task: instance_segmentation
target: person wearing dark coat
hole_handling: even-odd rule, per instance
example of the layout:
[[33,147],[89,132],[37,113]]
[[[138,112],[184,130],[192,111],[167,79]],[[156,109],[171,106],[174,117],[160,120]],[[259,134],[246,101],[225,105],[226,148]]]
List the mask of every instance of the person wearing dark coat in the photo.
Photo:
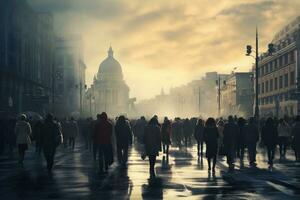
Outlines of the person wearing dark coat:
[[155,166],[156,158],[161,150],[161,137],[160,128],[158,125],[158,123],[157,118],[153,117],[149,122],[145,129],[144,141],[145,151],[145,155],[148,156],[149,160],[149,164],[150,166],[149,170],[150,174],[150,179],[156,178],[155,177]]
[[242,162],[244,158],[245,147],[246,149],[245,138],[245,132],[244,128],[246,123],[246,120],[243,118],[241,117],[237,119],[237,124],[239,128],[239,134],[237,140],[237,155],[240,159]]
[[216,160],[217,156],[218,148],[218,141],[219,135],[215,120],[213,118],[209,118],[206,122],[205,127],[203,131],[203,136],[206,146],[206,155],[208,163],[208,169],[210,172],[211,168],[211,159],[213,159],[213,163],[212,172],[215,173]]
[[41,154],[42,148],[42,129],[43,125],[42,121],[37,121],[34,126],[33,129],[33,138],[35,139],[36,143],[35,151],[39,154]]
[[228,119],[228,123],[225,124],[223,132],[224,147],[227,159],[227,163],[229,167],[229,171],[233,171],[234,169],[235,156],[236,152],[237,144],[237,140],[239,133],[239,129],[238,125],[234,122],[234,120],[232,116],[229,116]]
[[197,155],[202,157],[203,155],[203,149],[204,133],[204,129],[205,129],[203,120],[202,119],[198,119],[197,123],[195,127],[194,134],[194,138],[196,139],[197,143]]
[[267,147],[268,159],[269,168],[272,168],[273,166],[273,162],[275,155],[275,151],[276,145],[278,141],[278,137],[277,128],[272,118],[268,118],[265,124],[262,129],[262,138],[263,144]]
[[249,119],[249,123],[245,126],[244,130],[245,143],[248,149],[248,153],[249,161],[251,167],[255,167],[256,165],[256,146],[259,139],[259,131],[257,126],[253,117],[252,117]]
[[49,114],[48,114],[42,127],[41,141],[42,147],[47,164],[47,167],[48,171],[51,171],[53,167],[54,163],[54,159],[56,151],[57,146],[61,143],[62,143],[62,135],[60,125],[54,121],[54,119],[53,115]]
[[169,146],[171,143],[171,133],[172,131],[171,124],[170,120],[166,117],[164,119],[163,125],[162,123],[161,135],[163,146],[163,153],[167,153],[165,154],[169,155]]
[[184,139],[185,147],[187,147],[189,142],[190,142],[193,129],[192,131],[192,125],[189,119],[185,119],[183,123],[183,131]]
[[300,161],[300,116],[297,116],[295,120],[295,123],[293,127],[292,128],[292,135],[293,139],[292,140],[292,144],[295,154],[296,161]]
[[109,121],[106,113],[104,111],[101,115],[97,115],[97,121],[95,124],[93,136],[94,146],[94,157],[96,151],[96,155],[98,151],[99,164],[99,167],[100,173],[106,172],[108,171],[108,167],[112,164],[112,150],[111,152],[112,143],[111,139],[113,130],[113,126]]
[[131,128],[129,124],[126,120],[124,116],[120,116],[117,121],[115,127],[115,134],[116,138],[117,150],[118,160],[119,164],[125,167],[128,159],[128,151],[129,145],[132,145],[132,133]]

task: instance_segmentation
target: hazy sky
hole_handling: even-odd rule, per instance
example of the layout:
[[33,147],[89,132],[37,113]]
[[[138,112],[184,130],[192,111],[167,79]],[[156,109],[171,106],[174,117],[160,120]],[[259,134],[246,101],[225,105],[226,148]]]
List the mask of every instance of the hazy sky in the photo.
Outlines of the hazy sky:
[[198,78],[207,71],[229,72],[235,67],[242,71],[248,71],[254,61],[249,57],[245,56],[245,45],[255,43],[255,26],[258,25],[261,38],[261,50],[265,49],[267,43],[271,41],[275,33],[283,26],[299,15],[300,0],[30,0],[36,9],[54,12],[56,30],[82,34],[84,41],[85,62],[87,66],[86,77],[89,85],[95,73],[97,73],[99,64],[107,55],[108,48],[111,43],[115,53],[115,58],[122,64],[125,80],[131,89],[130,96],[139,98],[138,100],[151,97],[159,92],[163,86],[166,91],[172,86],[177,86]]

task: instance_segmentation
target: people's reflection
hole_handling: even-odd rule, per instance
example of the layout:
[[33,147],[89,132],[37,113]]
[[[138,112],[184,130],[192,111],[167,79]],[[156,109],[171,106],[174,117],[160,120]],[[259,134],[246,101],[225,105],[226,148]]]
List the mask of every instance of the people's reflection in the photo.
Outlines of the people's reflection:
[[158,178],[154,178],[156,179],[148,179],[148,184],[143,184],[142,187],[142,195],[143,199],[163,199],[163,187],[162,179]]

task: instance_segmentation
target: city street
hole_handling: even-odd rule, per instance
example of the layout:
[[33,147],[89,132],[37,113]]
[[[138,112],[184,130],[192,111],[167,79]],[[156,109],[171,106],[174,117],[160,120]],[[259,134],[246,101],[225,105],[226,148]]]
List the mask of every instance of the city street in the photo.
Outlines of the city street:
[[130,153],[128,169],[120,169],[115,161],[107,175],[101,175],[98,173],[97,164],[93,161],[91,153],[82,146],[78,145],[74,152],[69,149],[65,149],[60,146],[57,153],[55,166],[52,174],[48,174],[45,165],[43,157],[34,152],[34,148],[31,147],[25,159],[24,168],[18,166],[16,155],[12,157],[4,156],[0,157],[0,187],[1,199],[173,199],[181,198],[188,199],[300,199],[300,178],[299,163],[294,163],[291,151],[286,161],[280,161],[276,158],[273,172],[267,170],[266,158],[261,152],[258,157],[258,169],[249,169],[246,159],[242,168],[241,164],[237,164],[238,170],[232,174],[227,173],[226,163],[225,160],[219,160],[215,176],[208,174],[206,159],[201,160],[197,160],[196,151],[196,147],[185,149],[171,148],[169,160],[161,154],[158,158],[156,167],[157,179],[153,181],[148,181],[148,160],[144,161],[140,158],[141,146],[135,143]]

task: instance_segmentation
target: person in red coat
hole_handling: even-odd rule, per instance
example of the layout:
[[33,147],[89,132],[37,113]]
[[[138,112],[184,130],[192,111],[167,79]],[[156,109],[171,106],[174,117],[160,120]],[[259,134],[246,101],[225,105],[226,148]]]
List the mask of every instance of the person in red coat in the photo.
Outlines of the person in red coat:
[[108,120],[107,114],[104,111],[101,115],[97,115],[97,120],[95,124],[93,135],[94,149],[94,155],[98,153],[99,167],[100,173],[104,173],[102,172],[107,171],[110,164],[112,164],[112,143],[111,139],[113,130],[113,126],[112,125]]

